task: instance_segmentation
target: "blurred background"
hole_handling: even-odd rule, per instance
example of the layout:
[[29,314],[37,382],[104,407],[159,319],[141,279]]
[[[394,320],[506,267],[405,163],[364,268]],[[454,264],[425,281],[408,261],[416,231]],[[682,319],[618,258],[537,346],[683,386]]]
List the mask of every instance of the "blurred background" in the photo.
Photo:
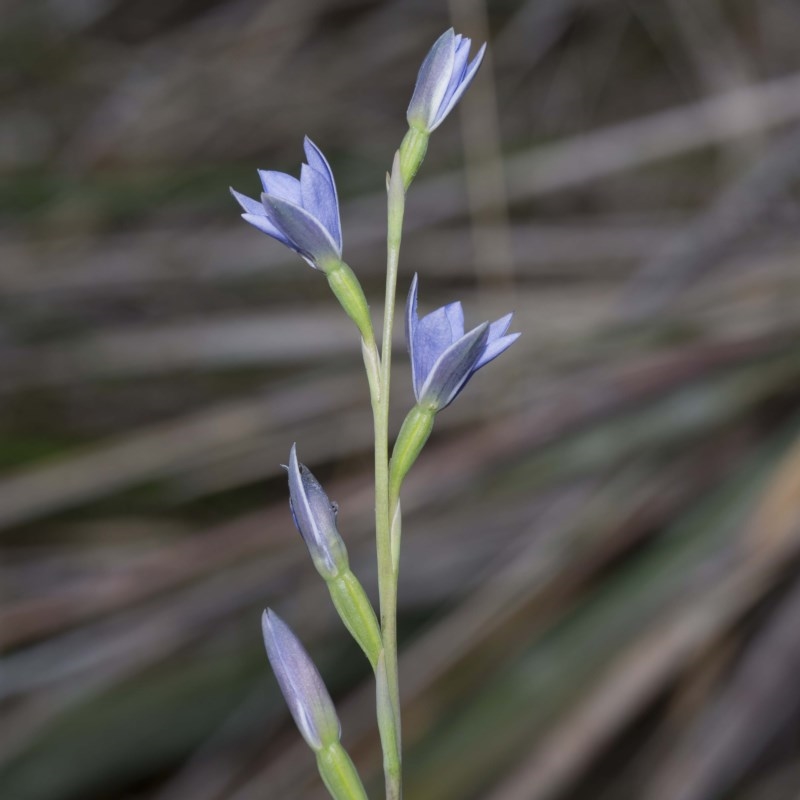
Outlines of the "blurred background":
[[[298,258],[242,222],[227,186],[255,195],[258,167],[298,173],[306,133],[329,155],[339,185],[347,258],[378,311],[382,302],[386,171],[406,129],[404,115],[420,61],[447,26],[491,44],[482,70],[459,108],[436,133],[410,197],[398,298],[419,270],[422,312],[459,297],[472,325],[513,309],[521,339],[438,418],[435,435],[407,482],[400,599],[401,667],[408,800],[780,800],[800,795],[800,204],[800,5],[794,0],[195,0],[5,0],[0,3],[0,586],[0,795],[6,800],[281,800],[324,797],[311,756],[291,723],[264,655],[258,619],[265,604],[277,609],[306,642],[337,701],[347,746],[375,797],[382,796],[372,680],[363,656],[346,636],[291,521],[283,470],[292,441],[336,501],[354,568],[375,598],[370,414],[357,337],[320,278]],[[399,324],[393,431],[413,398]]]

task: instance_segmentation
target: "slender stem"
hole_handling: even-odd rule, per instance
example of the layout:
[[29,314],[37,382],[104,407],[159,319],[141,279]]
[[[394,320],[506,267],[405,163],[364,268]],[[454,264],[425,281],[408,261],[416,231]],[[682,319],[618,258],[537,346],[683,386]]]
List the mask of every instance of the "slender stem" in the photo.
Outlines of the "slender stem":
[[375,446],[376,528],[381,627],[385,668],[386,694],[392,709],[387,709],[394,721],[395,737],[384,737],[384,763],[387,800],[398,800],[402,797],[399,688],[397,657],[397,573],[393,565],[391,538],[391,522],[389,496],[389,453],[388,430],[393,326],[397,277],[405,198],[399,166],[399,160],[396,154],[389,186],[386,287],[380,368],[381,380],[379,402],[374,410]]

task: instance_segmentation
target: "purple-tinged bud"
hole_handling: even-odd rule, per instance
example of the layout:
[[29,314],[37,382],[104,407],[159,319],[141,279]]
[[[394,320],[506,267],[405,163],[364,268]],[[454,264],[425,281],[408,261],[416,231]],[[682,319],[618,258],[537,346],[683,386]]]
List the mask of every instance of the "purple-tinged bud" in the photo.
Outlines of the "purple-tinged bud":
[[441,124],[471,83],[482,61],[486,45],[482,45],[472,62],[468,62],[471,40],[455,32],[451,27],[437,39],[421,65],[412,97],[407,112],[407,120],[411,127],[429,134]]
[[334,743],[338,743],[341,735],[340,724],[333,703],[320,675],[307,652],[289,627],[270,609],[266,609],[262,617],[262,629],[267,655],[290,711],[301,734],[311,749],[318,753]]
[[306,466],[297,462],[296,445],[292,445],[287,469],[289,477],[290,505],[295,524],[303,537],[317,570],[325,580],[336,610],[346,627],[367,656],[374,669],[382,647],[381,634],[375,613],[366,592],[350,569],[346,547],[336,525],[337,508],[330,500],[320,484]]
[[421,65],[411,100],[407,110],[409,129],[400,146],[400,171],[402,175],[404,188],[407,189],[418,171],[426,154],[430,135],[445,119],[471,83],[483,59],[486,45],[482,46],[472,61],[468,62],[471,40],[459,34],[451,28],[437,39]]
[[326,581],[332,580],[349,568],[346,547],[338,531],[336,523],[336,509],[318,481],[306,466],[298,462],[295,444],[290,451],[288,470],[290,497],[290,508],[296,525],[310,553],[316,568]]

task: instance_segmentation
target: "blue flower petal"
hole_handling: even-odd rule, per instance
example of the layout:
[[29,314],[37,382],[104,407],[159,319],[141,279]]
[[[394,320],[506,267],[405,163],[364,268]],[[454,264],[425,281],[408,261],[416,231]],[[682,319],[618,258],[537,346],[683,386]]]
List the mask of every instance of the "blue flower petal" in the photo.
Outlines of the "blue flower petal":
[[471,83],[474,78],[483,59],[486,48],[485,42],[479,50],[462,79],[449,97],[441,105],[435,120],[430,130],[435,130],[444,120],[459,100]]
[[483,323],[457,341],[441,354],[431,369],[421,390],[418,400],[420,405],[432,407],[438,411],[447,406],[458,394],[474,372],[474,366],[484,350],[488,336],[489,323]]
[[454,302],[445,306],[444,309],[451,327],[452,335],[451,342],[463,336],[465,332],[464,323],[464,315],[462,306],[460,302]]
[[416,356],[417,365],[421,375],[427,377],[438,359],[461,336],[454,336],[453,328],[445,306],[430,313],[418,321],[415,338]]
[[305,164],[301,167],[301,177],[300,181],[302,201],[302,207],[321,222],[341,250],[340,234],[338,236],[338,210],[335,197],[330,191],[330,186],[325,176],[314,168]]
[[240,193],[231,187],[228,187],[231,193],[245,212],[245,213],[258,216],[265,216],[265,211],[261,202]]
[[287,246],[294,250],[298,250],[290,241],[283,232],[278,229],[266,216],[246,213],[241,215],[244,220],[258,229]]
[[483,353],[476,363],[473,369],[473,373],[487,364],[506,350],[521,336],[521,333],[514,333],[494,340],[487,345]]
[[278,171],[258,170],[259,175],[265,192],[270,195],[287,201],[295,205],[302,206],[300,182],[297,178]]
[[447,106],[450,99],[458,88],[463,79],[466,72],[471,44],[471,40],[459,34],[455,38],[455,52],[452,70],[446,91],[439,105],[439,110]]
[[417,308],[418,276],[416,273],[412,280],[406,305],[406,339],[412,370],[412,383],[415,397],[419,398],[419,390],[426,376],[420,372],[416,355],[415,340],[418,321]]
[[308,165],[325,176],[329,187],[330,202],[333,208],[330,226],[326,221],[329,231],[341,250],[343,246],[338,197],[335,181],[329,163],[320,150],[307,135],[304,140],[304,150]]
[[505,335],[510,325],[513,316],[513,312],[507,314],[490,324],[489,333],[489,343]]
[[341,251],[321,222],[307,211],[299,206],[265,193],[261,197],[268,218],[285,236],[290,246],[306,258],[310,264],[316,268],[322,268],[328,263],[341,261]]
[[408,123],[424,130],[431,130],[448,87],[455,55],[455,34],[451,27],[438,38],[424,60],[419,71],[415,88],[407,112]]

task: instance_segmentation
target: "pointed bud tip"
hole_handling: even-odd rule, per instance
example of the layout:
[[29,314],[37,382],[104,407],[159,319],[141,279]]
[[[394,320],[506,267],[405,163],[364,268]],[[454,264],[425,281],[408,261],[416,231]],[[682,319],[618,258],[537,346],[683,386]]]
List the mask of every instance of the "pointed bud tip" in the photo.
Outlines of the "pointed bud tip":
[[271,631],[273,620],[278,616],[269,608],[265,608],[262,613],[261,620],[262,628],[262,632],[265,640],[272,637],[272,629]]

